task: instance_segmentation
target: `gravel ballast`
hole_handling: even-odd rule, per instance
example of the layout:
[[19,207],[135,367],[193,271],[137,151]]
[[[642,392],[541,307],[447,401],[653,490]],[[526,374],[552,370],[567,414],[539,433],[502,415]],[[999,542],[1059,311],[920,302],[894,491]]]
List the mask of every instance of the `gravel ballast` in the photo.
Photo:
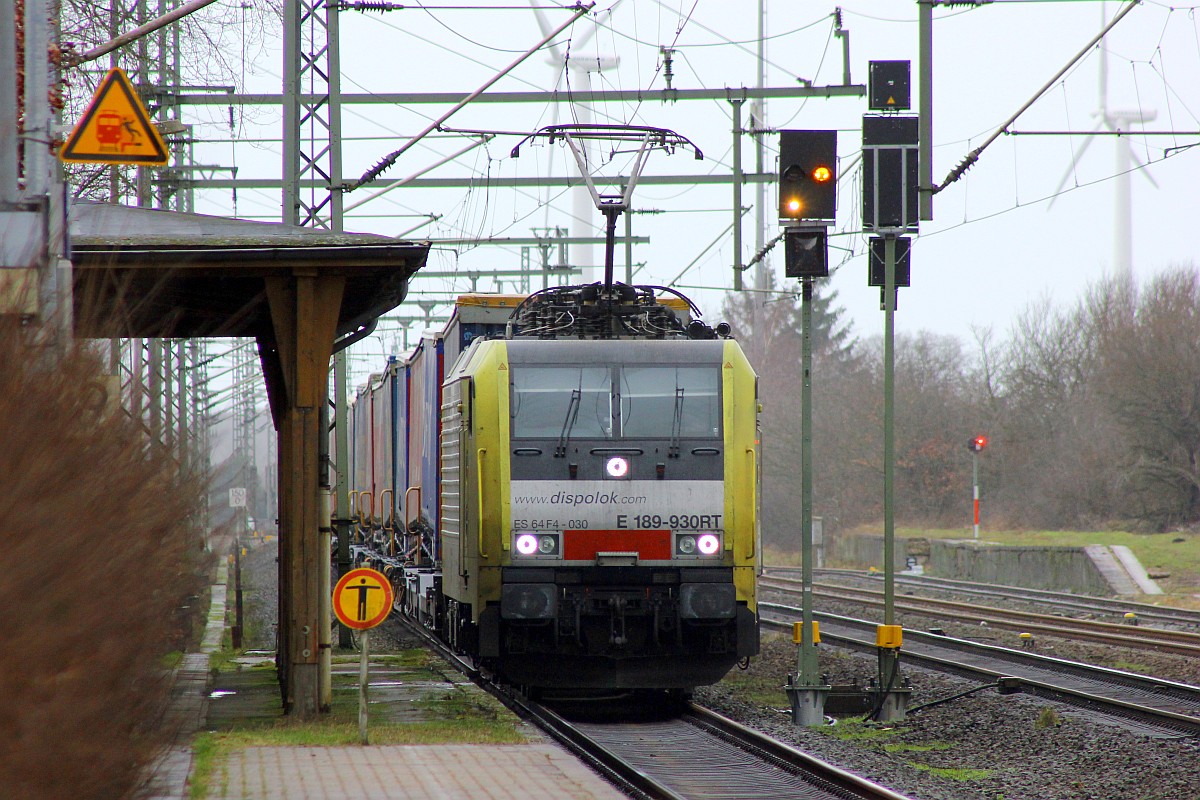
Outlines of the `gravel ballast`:
[[[918,800],[1197,800],[1200,796],[1200,741],[1165,737],[1111,722],[1084,711],[1025,694],[999,695],[993,688],[917,712],[897,723],[863,725],[860,714],[817,729],[793,726],[786,696],[780,688],[777,702],[764,702],[762,687],[782,686],[796,667],[796,649],[790,638],[765,634],[763,651],[744,673],[736,673],[719,685],[697,689],[696,701],[811,754]],[[864,685],[877,671],[876,658],[821,646],[821,669],[831,683]],[[965,679],[904,665],[903,672],[913,687],[910,707],[958,694],[979,685]],[[1193,683],[1197,665],[1182,657],[1136,655],[1141,662],[1153,661],[1152,675]],[[1061,640],[1041,645],[1054,650],[1054,656],[1092,663],[1096,648]]]

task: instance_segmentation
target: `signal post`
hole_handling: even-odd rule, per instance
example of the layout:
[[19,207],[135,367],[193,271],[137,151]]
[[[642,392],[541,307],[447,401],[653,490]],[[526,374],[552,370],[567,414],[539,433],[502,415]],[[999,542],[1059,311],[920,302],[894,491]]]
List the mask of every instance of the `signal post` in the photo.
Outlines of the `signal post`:
[[802,622],[794,624],[793,639],[798,646],[796,673],[789,675],[786,690],[791,702],[793,723],[806,726],[823,724],[825,702],[831,689],[821,678],[816,645],[820,642],[817,626],[813,618],[812,441],[812,306],[815,278],[828,278],[827,229],[834,222],[836,211],[836,130],[787,130],[780,133],[779,218],[785,229],[785,277],[801,279],[802,288],[802,413],[801,466]]
[[895,622],[894,473],[894,322],[898,285],[909,286],[909,239],[901,234],[918,230],[918,117],[894,113],[910,108],[909,61],[882,61],[869,63],[868,108],[879,113],[863,116],[863,182],[862,215],[864,231],[875,234],[870,240],[868,284],[881,286],[881,308],[885,313],[884,357],[884,621],[877,628],[878,678],[872,717],[884,723],[904,718],[911,689],[899,670],[903,628]]
[[986,435],[977,435],[968,440],[967,446],[972,455],[973,516],[973,538],[978,541],[980,530],[980,490],[978,466],[978,455],[989,444]]

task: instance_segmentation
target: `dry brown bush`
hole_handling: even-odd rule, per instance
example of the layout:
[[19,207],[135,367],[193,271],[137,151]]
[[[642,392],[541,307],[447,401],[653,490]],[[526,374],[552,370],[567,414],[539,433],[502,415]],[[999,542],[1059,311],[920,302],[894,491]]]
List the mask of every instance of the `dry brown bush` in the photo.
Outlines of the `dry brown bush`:
[[203,586],[204,559],[197,535],[189,522],[199,492],[180,481],[169,457],[148,453],[145,439],[122,414],[105,415],[97,401],[98,361],[82,350],[47,368],[27,345],[27,333],[15,327],[0,327],[0,472],[5,482],[0,497],[0,542],[5,560],[0,580],[0,788],[3,798],[92,798],[110,800],[137,795],[148,765],[172,735],[161,716],[171,687],[163,656],[183,648],[190,622],[179,611]]

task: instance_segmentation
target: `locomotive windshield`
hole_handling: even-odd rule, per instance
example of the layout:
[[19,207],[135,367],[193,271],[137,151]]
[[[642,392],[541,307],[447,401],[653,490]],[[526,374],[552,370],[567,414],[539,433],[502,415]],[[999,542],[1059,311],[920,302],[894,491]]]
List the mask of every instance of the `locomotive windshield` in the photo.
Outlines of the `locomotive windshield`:
[[556,438],[566,430],[568,436],[587,438],[652,438],[656,437],[719,438],[721,433],[720,371],[715,367],[692,367],[641,365],[578,367],[522,365],[511,370],[511,400],[512,434],[513,438]]
[[572,435],[593,438],[611,438],[611,373],[609,368],[601,366],[577,367],[547,367],[513,369],[511,402],[512,436],[522,438],[551,438],[559,436],[566,424],[570,424]]
[[640,367],[626,366],[621,372],[620,419],[621,436],[639,438],[659,436],[666,430],[683,437],[715,437],[720,435],[720,411],[717,370],[710,367]]

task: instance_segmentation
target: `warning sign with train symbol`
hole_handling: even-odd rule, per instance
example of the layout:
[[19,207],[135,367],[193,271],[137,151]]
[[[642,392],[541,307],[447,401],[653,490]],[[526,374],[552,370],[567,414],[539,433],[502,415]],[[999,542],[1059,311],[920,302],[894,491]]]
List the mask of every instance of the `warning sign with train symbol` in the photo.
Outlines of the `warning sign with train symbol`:
[[149,115],[125,73],[118,68],[112,68],[100,84],[83,116],[68,137],[58,155],[63,162],[123,164],[146,166],[165,166],[168,162],[168,153],[160,134],[150,120]]

